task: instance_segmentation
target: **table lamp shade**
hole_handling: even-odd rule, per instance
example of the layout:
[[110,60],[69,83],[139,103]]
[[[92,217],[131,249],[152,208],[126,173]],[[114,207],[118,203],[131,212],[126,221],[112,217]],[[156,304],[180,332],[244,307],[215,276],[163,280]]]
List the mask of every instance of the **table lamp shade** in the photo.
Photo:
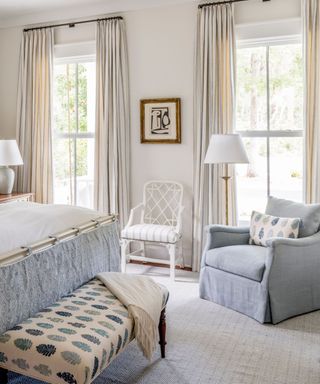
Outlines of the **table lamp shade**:
[[250,163],[246,152],[241,138],[239,134],[215,134],[211,136],[211,137],[208,149],[205,158],[204,163],[209,164],[231,164]]
[[0,140],[0,166],[5,166],[22,165],[23,161],[17,144],[16,140]]

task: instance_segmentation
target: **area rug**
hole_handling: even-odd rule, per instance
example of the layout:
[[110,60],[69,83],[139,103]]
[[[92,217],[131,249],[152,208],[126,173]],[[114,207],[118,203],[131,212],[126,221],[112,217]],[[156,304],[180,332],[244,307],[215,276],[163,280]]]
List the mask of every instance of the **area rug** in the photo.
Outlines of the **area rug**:
[[[198,298],[198,284],[185,273],[179,273],[176,283],[171,283],[167,276],[167,270],[155,269],[145,269],[144,271],[169,288],[170,294],[167,317],[168,333],[167,358],[161,359],[158,350],[151,364],[145,360],[134,342],[95,380],[95,384],[208,384],[320,384],[320,311],[294,318],[276,325],[262,325],[243,315],[218,305]],[[41,382],[12,374],[10,384],[44,384]],[[132,273],[139,273],[143,270],[133,268]]]

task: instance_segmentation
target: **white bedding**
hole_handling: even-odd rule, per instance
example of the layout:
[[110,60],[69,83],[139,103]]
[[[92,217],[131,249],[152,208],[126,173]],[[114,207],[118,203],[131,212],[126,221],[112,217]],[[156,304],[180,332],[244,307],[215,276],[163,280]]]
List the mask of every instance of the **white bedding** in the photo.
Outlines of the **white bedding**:
[[13,203],[0,204],[0,255],[7,252],[23,246],[27,246],[44,239],[49,236],[84,223],[101,216],[97,211],[84,208],[65,205],[46,205],[28,202],[11,202]]

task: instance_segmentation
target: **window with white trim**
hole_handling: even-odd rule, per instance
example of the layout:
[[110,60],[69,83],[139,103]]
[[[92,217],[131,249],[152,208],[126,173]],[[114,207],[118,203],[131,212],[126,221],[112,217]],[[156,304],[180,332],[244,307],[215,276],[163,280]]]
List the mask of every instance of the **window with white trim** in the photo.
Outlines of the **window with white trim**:
[[69,204],[93,208],[94,150],[95,114],[95,56],[84,56],[74,58],[56,59],[54,67],[54,117],[53,140],[54,184],[54,203],[61,204]]
[[236,129],[242,135],[250,161],[250,165],[237,165],[237,171],[239,221],[248,221],[253,210],[264,211],[267,199],[269,195],[300,201],[303,199],[303,79],[302,46],[298,38],[276,39],[272,41],[261,41],[248,44],[240,44],[237,50],[237,106]]

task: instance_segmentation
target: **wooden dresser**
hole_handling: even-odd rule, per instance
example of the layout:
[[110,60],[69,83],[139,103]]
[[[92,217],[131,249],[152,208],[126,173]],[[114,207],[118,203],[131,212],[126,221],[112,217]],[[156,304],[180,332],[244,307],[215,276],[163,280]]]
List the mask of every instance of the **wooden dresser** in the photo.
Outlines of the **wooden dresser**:
[[0,204],[11,202],[20,201],[33,201],[34,194],[32,193],[14,193],[10,194],[0,194]]

